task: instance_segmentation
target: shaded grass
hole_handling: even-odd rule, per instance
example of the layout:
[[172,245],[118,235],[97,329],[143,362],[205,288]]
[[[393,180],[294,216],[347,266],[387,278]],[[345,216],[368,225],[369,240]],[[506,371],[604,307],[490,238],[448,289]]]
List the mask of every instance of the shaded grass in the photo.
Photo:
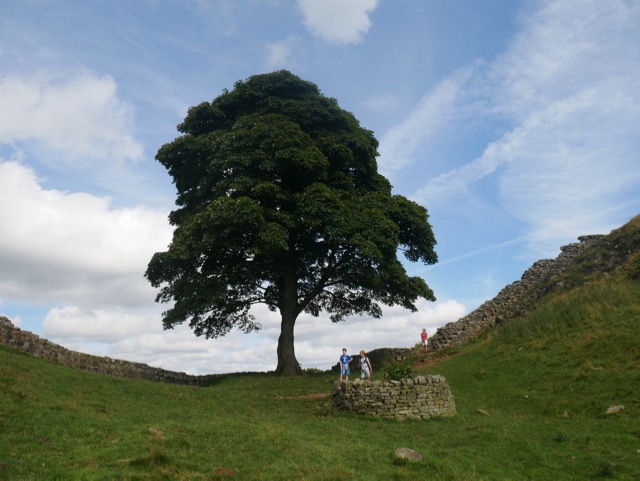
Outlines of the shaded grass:
[[[640,480],[640,362],[638,334],[640,287],[637,283],[614,283],[611,279],[596,282],[545,301],[526,318],[513,321],[455,352],[445,360],[421,372],[445,375],[452,389],[459,413],[453,418],[401,422],[334,413],[330,399],[334,378],[321,373],[297,378],[280,378],[264,375],[226,376],[203,388],[118,379],[75,370],[27,356],[0,346],[0,480],[225,480],[461,480]],[[420,463],[398,462],[392,455],[398,447],[411,447],[425,457]],[[615,416],[605,414],[609,405],[625,405]]]

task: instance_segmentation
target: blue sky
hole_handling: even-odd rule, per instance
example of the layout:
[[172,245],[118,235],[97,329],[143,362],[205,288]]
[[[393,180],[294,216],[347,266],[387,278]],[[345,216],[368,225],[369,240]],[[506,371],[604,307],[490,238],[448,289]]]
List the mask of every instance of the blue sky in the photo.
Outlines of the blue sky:
[[418,313],[386,308],[382,320],[355,317],[335,326],[326,318],[299,317],[296,329],[296,353],[303,367],[327,368],[336,362],[343,345],[350,350],[414,346],[424,326],[432,336],[438,327],[464,316],[517,278],[538,259],[556,257],[561,246],[576,241],[579,235],[611,232],[640,212],[640,3],[633,0],[421,0],[86,0],[3,0],[0,21],[0,224],[0,312],[21,327],[69,348],[196,374],[275,368],[279,316],[259,307],[255,312],[264,329],[248,335],[236,332],[217,340],[197,339],[187,327],[162,331],[160,306],[143,275],[152,253],[165,250],[172,234],[167,219],[176,195],[170,178],[154,158],[159,147],[173,139],[189,107],[214,98],[248,76],[285,68],[313,83],[372,130],[380,142],[379,170],[394,184],[394,191],[427,206],[438,243],[439,262],[436,266],[407,265],[410,274],[423,276],[439,299],[434,303],[420,302]]

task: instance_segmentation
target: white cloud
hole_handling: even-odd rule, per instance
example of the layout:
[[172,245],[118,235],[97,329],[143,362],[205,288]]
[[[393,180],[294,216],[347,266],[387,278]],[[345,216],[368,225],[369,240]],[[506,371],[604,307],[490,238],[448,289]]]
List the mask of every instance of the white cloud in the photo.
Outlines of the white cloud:
[[547,108],[547,104],[574,95],[576,91],[604,79],[621,78],[635,79],[634,72],[638,70],[637,62],[640,57],[638,31],[640,20],[640,6],[637,2],[586,0],[578,5],[571,0],[557,1],[546,0],[541,2],[541,8],[522,19],[523,27],[506,52],[491,65],[488,77],[494,88],[493,101],[500,112],[517,119],[526,117],[529,112]]
[[273,43],[269,43],[265,46],[266,56],[266,67],[270,70],[275,70],[285,68],[290,68],[290,58],[293,50],[299,41],[298,37],[294,35],[290,35],[285,39]]
[[[249,334],[234,331],[222,338],[209,340],[196,337],[187,325],[181,325],[172,330],[163,331],[159,314],[150,311],[138,311],[111,309],[90,310],[75,306],[50,310],[45,319],[44,328],[47,338],[70,349],[138,362],[193,374],[275,370],[277,361],[276,350],[280,327],[279,314],[268,311],[264,305],[254,307],[254,313],[263,326],[263,330]],[[368,351],[382,347],[408,347],[418,343],[421,329],[425,328],[433,335],[437,327],[465,316],[465,306],[451,300],[433,303],[419,300],[417,314],[398,307],[383,307],[384,315],[380,320],[357,316],[337,324],[332,323],[324,313],[318,319],[304,314],[299,317],[295,329],[295,347],[297,357],[303,368],[329,369],[336,361],[341,347],[346,346],[353,352],[363,349]]]
[[0,237],[0,257],[3,268],[0,274],[0,298],[6,296],[26,300],[35,298],[39,300],[65,298],[71,302],[94,302],[118,299],[123,303],[145,302],[137,297],[153,298],[153,292],[143,276],[146,265],[154,252],[165,250],[171,238],[172,230],[168,223],[166,212],[140,207],[115,209],[111,207],[109,199],[85,193],[71,193],[42,189],[33,170],[17,162],[0,162],[0,205],[6,206],[0,212],[0,224],[9,226]]
[[402,123],[390,129],[382,138],[380,144],[380,159],[379,164],[381,172],[386,176],[392,176],[396,172],[403,169],[413,161],[414,155],[419,146],[434,138],[444,130],[451,126],[452,121],[460,114],[457,112],[459,99],[467,82],[473,73],[473,69],[462,69],[439,83],[430,91],[421,98],[416,107]]
[[576,9],[572,2],[548,2],[531,20],[511,48],[493,67],[490,78],[497,79],[494,98],[497,111],[512,116],[518,123],[512,134],[501,140],[505,168],[500,179],[500,191],[509,212],[530,224],[533,240],[543,250],[579,233],[605,233],[628,219],[612,213],[640,188],[640,172],[638,168],[640,143],[635,126],[640,125],[640,38],[640,7],[637,3],[591,1]]
[[419,309],[415,314],[398,307],[383,307],[383,318],[373,319],[366,316],[355,316],[343,322],[335,324],[323,316],[318,319],[304,316],[299,317],[296,327],[296,354],[303,367],[315,367],[326,369],[336,363],[342,347],[346,347],[353,353],[363,349],[367,351],[383,347],[408,347],[419,343],[421,329],[426,328],[430,334],[434,334],[437,327],[457,320],[465,315],[465,307],[458,302],[452,300],[433,303],[420,299],[415,306]]
[[528,240],[529,237],[523,236],[516,238],[507,241],[492,245],[469,252],[465,253],[465,254],[443,260],[439,260],[437,264],[433,266],[427,266],[421,269],[424,270],[439,268],[443,266],[463,260],[489,252],[499,250],[519,244]]
[[304,23],[311,33],[330,41],[350,44],[360,42],[371,26],[369,15],[378,5],[378,0],[298,0],[298,6],[304,18]]
[[[512,146],[507,142],[496,142],[489,144],[481,157],[456,169],[452,169],[431,179],[427,184],[416,192],[412,197],[419,202],[431,206],[449,202],[453,196],[467,194],[470,185],[484,177],[494,173],[506,156],[505,152]],[[509,133],[504,136],[506,140],[515,137],[517,142],[517,135]]]
[[53,339],[62,338],[70,340],[113,342],[119,340],[138,336],[147,333],[161,330],[161,326],[157,321],[157,316],[150,316],[146,313],[138,313],[130,309],[123,311],[98,309],[87,311],[75,305],[63,308],[53,308],[47,314],[43,322],[43,331],[46,336]]
[[392,95],[380,95],[367,100],[364,102],[364,106],[368,108],[377,112],[384,112],[389,110],[396,106],[397,102],[396,96]]
[[142,146],[131,136],[133,113],[130,105],[118,99],[114,79],[108,76],[99,77],[87,71],[58,76],[44,73],[31,76],[11,75],[0,79],[0,103],[3,107],[0,116],[0,143],[35,142],[46,148],[65,153],[66,161],[86,162],[88,158],[114,161],[121,160],[138,160],[142,154]]
[[[499,195],[505,211],[528,226],[526,232],[533,249],[544,256],[581,234],[604,233],[626,221],[632,213],[629,196],[638,196],[640,185],[639,157],[640,145],[636,127],[640,122],[640,37],[629,33],[640,31],[640,5],[626,2],[588,2],[577,8],[574,2],[543,2],[542,9],[523,20],[523,28],[506,52],[482,70],[478,70],[458,95],[470,105],[475,102],[486,106],[484,118],[487,123],[499,120],[511,126],[486,147],[482,155],[435,177],[414,195],[417,200],[429,206],[454,202],[470,205],[477,196],[487,199],[492,195]],[[435,100],[422,104],[398,130],[403,133],[387,145],[401,147],[394,150],[396,165],[404,166],[417,145],[425,141],[427,127],[410,129],[408,125],[426,125],[413,119],[435,117],[427,107],[440,102],[447,107],[452,104],[448,90],[434,89]],[[483,113],[472,107],[477,116]],[[480,180],[493,179],[483,185]]]
[[559,237],[568,237],[577,232],[590,233],[587,229],[599,226],[607,231],[617,224],[607,224],[606,217],[598,218],[598,213],[621,202],[621,194],[637,191],[640,184],[640,172],[637,168],[640,143],[632,125],[640,125],[640,103],[629,120],[623,111],[629,106],[615,105],[615,90],[603,86],[586,89],[573,96],[552,104],[549,109],[531,116],[519,129],[518,147],[514,149],[506,142],[507,150],[514,150],[515,155],[506,159],[505,168],[500,180],[500,190],[507,202],[505,207],[517,217],[528,221],[534,229],[537,239],[554,241]]

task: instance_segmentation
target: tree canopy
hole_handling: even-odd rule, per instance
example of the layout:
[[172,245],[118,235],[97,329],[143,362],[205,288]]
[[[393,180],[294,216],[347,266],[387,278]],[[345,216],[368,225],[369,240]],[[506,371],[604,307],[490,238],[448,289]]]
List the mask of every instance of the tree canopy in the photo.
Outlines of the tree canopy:
[[277,374],[291,375],[302,372],[294,351],[294,325],[301,312],[316,316],[325,310],[335,323],[357,313],[381,317],[381,305],[400,305],[414,312],[417,298],[436,300],[423,278],[408,276],[397,255],[400,250],[410,262],[436,263],[435,240],[425,208],[399,195],[393,195],[389,181],[377,171],[377,141],[371,131],[363,128],[352,114],[340,108],[336,100],[323,95],[315,84],[305,81],[285,70],[254,76],[236,83],[233,90],[191,108],[178,130],[183,134],[159,149],[156,159],[170,172],[177,190],[176,208],[168,217],[175,230],[168,251],[154,254],[144,275],[159,292],[155,301],[172,304],[162,315],[165,330],[187,321],[196,335],[214,338],[226,335],[234,328],[249,332],[260,328],[260,324],[250,312],[251,306],[262,303],[281,314],[281,331],[277,351]]

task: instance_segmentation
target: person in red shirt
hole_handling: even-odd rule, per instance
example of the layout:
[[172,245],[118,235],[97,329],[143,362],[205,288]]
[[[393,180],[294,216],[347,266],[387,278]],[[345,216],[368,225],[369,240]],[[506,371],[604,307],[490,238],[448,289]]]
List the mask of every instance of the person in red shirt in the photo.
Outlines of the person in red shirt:
[[421,335],[421,339],[424,349],[425,352],[428,352],[428,335],[426,329],[422,329]]

